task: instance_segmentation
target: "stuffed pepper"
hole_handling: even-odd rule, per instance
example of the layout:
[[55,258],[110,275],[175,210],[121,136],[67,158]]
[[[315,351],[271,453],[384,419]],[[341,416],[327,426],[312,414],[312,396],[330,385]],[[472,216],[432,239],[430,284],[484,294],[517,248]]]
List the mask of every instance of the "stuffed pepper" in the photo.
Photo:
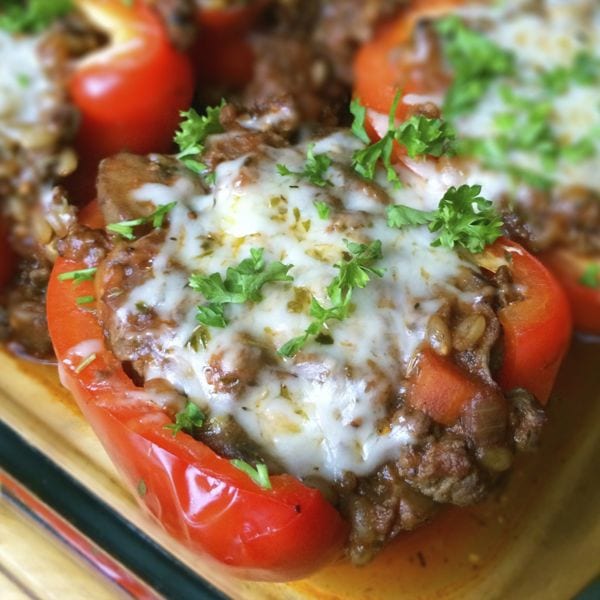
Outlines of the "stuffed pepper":
[[[440,117],[455,131],[454,158],[415,160],[415,148],[406,147],[399,132],[395,141],[395,156],[424,176],[431,171],[443,174],[454,185],[476,181],[482,184],[484,193],[504,211],[516,213],[507,220],[514,238],[523,241],[559,277],[568,295],[577,327],[585,332],[600,334],[600,180],[598,176],[600,128],[600,8],[594,0],[493,3],[480,1],[440,0],[433,2],[415,2],[397,15],[360,51],[355,64],[355,95],[368,109],[372,136],[383,137],[387,132],[386,116],[393,105],[398,124],[405,128],[431,128],[432,121]],[[397,92],[403,97],[394,104]]]
[[502,219],[479,185],[448,186],[443,177],[424,178],[411,169],[391,165],[388,151],[367,139],[365,112],[357,109],[352,130],[334,130],[294,144],[287,139],[286,114],[252,114],[229,104],[200,114],[189,110],[175,138],[181,151],[175,156],[121,154],[102,161],[98,181],[98,203],[61,243],[48,294],[48,320],[62,378],[141,503],[174,537],[243,576],[277,581],[305,576],[344,551],[355,564],[364,564],[393,539],[429,520],[444,504],[467,505],[483,500],[519,453],[535,448],[545,418],[544,409],[570,336],[569,308],[561,289],[543,265],[518,244],[505,238]]
[[[0,289],[13,279],[0,300],[0,338],[9,340],[15,350],[39,358],[48,358],[52,353],[47,331],[44,306],[47,281],[52,264],[57,255],[56,244],[66,233],[75,216],[74,205],[88,200],[94,189],[95,172],[100,158],[126,148],[142,152],[170,150],[180,111],[188,107],[192,97],[193,81],[189,59],[172,45],[160,18],[143,2],[124,3],[117,0],[79,0],[48,3],[32,1],[6,3],[0,19]],[[70,203],[62,186],[70,189]]]

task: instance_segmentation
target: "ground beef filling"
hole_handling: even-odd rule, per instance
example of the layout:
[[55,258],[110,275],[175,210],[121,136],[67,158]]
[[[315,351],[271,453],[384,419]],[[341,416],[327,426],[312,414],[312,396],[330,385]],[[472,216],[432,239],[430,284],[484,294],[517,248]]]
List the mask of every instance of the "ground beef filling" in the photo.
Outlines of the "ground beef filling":
[[[451,427],[442,426],[408,404],[405,393],[382,391],[387,394],[388,422],[381,424],[382,429],[401,422],[410,431],[413,441],[400,450],[395,458],[379,466],[370,475],[359,477],[348,471],[335,482],[319,477],[306,477],[306,484],[318,488],[352,524],[346,552],[354,563],[365,564],[387,543],[401,532],[413,529],[427,520],[444,504],[467,505],[480,501],[488,494],[501,475],[509,469],[516,452],[530,450],[536,446],[544,420],[544,413],[533,396],[523,389],[504,396],[494,382],[489,366],[499,345],[500,329],[495,310],[519,298],[506,269],[500,269],[492,279],[468,271],[457,285],[463,290],[476,291],[488,300],[474,308],[449,297],[428,323],[426,346],[441,356],[449,357],[468,372],[489,385],[465,407],[458,421]],[[101,258],[97,281],[98,315],[109,344],[136,382],[152,393],[158,391],[174,415],[188,400],[165,379],[143,381],[141,375],[147,362],[157,358],[156,333],[174,325],[164,321],[150,308],[133,313],[125,325],[114,316],[130,291],[152,276],[152,263],[166,237],[163,230],[140,231],[138,240],[127,241],[78,226],[60,246],[62,255],[92,264]],[[129,192],[146,183],[168,184],[178,178],[189,177],[201,191],[202,184],[170,157],[137,157],[122,155],[103,162],[99,180],[99,201],[108,221],[137,218],[152,213],[153,206],[128,201]],[[226,458],[240,458],[252,463],[265,462],[273,475],[284,470],[276,457],[267,455],[234,419],[210,416],[195,436]],[[213,388],[240,395],[246,385],[254,385],[258,371],[270,356],[240,336],[233,363],[230,356],[227,369],[218,355],[212,356],[207,365]],[[406,390],[407,381],[393,389]],[[217,151],[213,157],[215,164],[221,160]],[[305,356],[297,360],[319,360]]]
[[76,168],[77,158],[70,145],[75,130],[76,114],[68,100],[66,91],[67,59],[71,51],[71,36],[59,28],[40,38],[37,49],[45,73],[51,84],[51,90],[45,99],[45,107],[36,123],[22,123],[9,115],[3,116],[3,130],[11,133],[0,133],[0,214],[9,225],[11,244],[17,257],[16,273],[13,281],[0,298],[0,310],[3,326],[0,330],[1,338],[12,342],[17,350],[39,358],[49,357],[52,353],[45,317],[45,291],[52,264],[57,255],[56,242],[66,234],[75,217],[75,212],[59,189],[54,187],[57,181],[68,175]]

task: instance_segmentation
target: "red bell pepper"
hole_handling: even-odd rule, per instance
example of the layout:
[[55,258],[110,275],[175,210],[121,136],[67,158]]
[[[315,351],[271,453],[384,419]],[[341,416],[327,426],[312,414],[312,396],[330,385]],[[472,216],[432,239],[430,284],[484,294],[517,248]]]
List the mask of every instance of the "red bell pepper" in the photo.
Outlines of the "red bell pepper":
[[177,539],[193,550],[211,557],[243,577],[266,580],[288,580],[305,576],[337,556],[347,535],[347,525],[333,506],[326,501],[318,490],[306,486],[288,474],[271,476],[272,489],[262,489],[244,473],[202,443],[182,431],[175,436],[166,427],[172,420],[159,406],[146,399],[125,373],[120,363],[105,345],[102,330],[93,312],[76,304],[77,296],[94,294],[93,283],[89,281],[77,286],[57,278],[61,273],[86,268],[83,263],[59,259],[54,268],[48,291],[48,321],[63,383],[71,392],[141,504]]
[[81,113],[81,122],[77,137],[77,148],[85,160],[95,165],[99,159],[125,149],[140,153],[170,151],[173,135],[179,123],[179,111],[189,107],[194,89],[194,79],[189,58],[173,47],[159,18],[143,0],[126,3],[119,0],[76,0],[76,5],[89,19],[92,24],[109,37],[109,44],[76,61],[69,85],[71,97]]
[[[443,94],[450,82],[443,77],[423,78],[424,63],[413,62],[409,54],[399,51],[410,43],[415,27],[419,20],[430,17],[440,16],[465,3],[465,0],[417,0],[388,23],[384,24],[373,40],[363,46],[357,56],[355,63],[355,94],[367,108],[379,113],[388,114],[398,90],[405,94]],[[600,334],[600,290],[587,288],[579,283],[582,272],[581,262],[574,253],[562,250],[549,252],[544,255],[543,261],[559,280],[568,296],[574,315],[576,328],[587,332]],[[368,112],[366,127],[371,139],[376,139],[384,133],[376,130],[375,122]],[[408,106],[400,101],[395,117],[401,120],[407,117]],[[395,157],[401,161],[405,156],[404,149],[395,144]],[[591,261],[598,261],[598,257],[591,257]]]
[[596,264],[600,270],[600,257],[578,255],[566,249],[556,249],[542,254],[540,258],[545,265],[556,275],[567,295],[572,310],[575,327],[580,330],[600,336],[600,285],[584,285],[583,280],[586,269]]
[[[534,394],[541,404],[547,403],[561,363],[569,344],[572,326],[569,306],[564,293],[549,271],[534,257],[517,244],[502,238],[485,250],[484,256],[506,262],[521,297],[507,306],[499,309],[498,315],[503,331],[502,344],[503,362],[496,380],[505,392],[515,388],[524,388]],[[441,424],[452,426],[459,417],[463,406],[479,393],[485,394],[488,384],[468,374],[448,358],[439,356],[429,349],[422,353],[409,386],[408,402]]]

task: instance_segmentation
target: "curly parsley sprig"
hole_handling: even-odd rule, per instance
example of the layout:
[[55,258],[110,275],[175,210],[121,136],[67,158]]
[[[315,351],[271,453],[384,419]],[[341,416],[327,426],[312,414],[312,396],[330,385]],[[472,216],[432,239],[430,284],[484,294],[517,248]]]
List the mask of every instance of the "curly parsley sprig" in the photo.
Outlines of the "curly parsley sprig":
[[198,307],[197,320],[204,325],[212,327],[223,328],[229,324],[225,314],[225,305],[230,304],[241,304],[247,302],[260,302],[263,298],[261,291],[263,286],[268,283],[293,281],[293,277],[289,276],[288,271],[293,267],[277,261],[266,263],[263,256],[265,250],[261,248],[252,248],[250,252],[250,257],[240,262],[238,266],[228,268],[224,280],[218,272],[210,275],[194,274],[189,278],[189,286],[203,295],[209,303]]
[[205,114],[201,115],[193,108],[180,113],[182,120],[179,128],[173,138],[179,149],[179,153],[175,156],[191,170],[206,177],[210,176],[207,166],[198,159],[205,150],[205,142],[208,136],[224,132],[220,119],[220,113],[226,103],[224,99],[217,107],[207,107]]
[[586,266],[583,272],[579,281],[583,286],[594,289],[600,289],[600,264],[595,263],[591,263]]
[[372,263],[382,258],[381,241],[377,240],[369,244],[362,244],[346,241],[349,256],[335,266],[340,271],[327,288],[327,295],[332,305],[328,308],[322,306],[314,296],[311,300],[310,315],[314,319],[303,334],[292,339],[279,348],[278,353],[282,357],[290,358],[297,354],[308,342],[311,337],[319,336],[330,320],[342,321],[348,317],[352,295],[355,288],[364,288],[373,276],[382,277],[384,273],[383,269],[375,268]]
[[294,176],[308,180],[310,183],[319,187],[325,187],[334,185],[325,176],[328,169],[332,165],[333,161],[327,154],[314,152],[314,143],[308,145],[306,161],[303,170],[300,172],[291,171],[286,165],[281,164],[277,164],[278,173],[283,176]]
[[0,17],[0,28],[11,33],[36,33],[41,31],[48,27],[52,22],[70,12],[74,7],[73,0],[29,0],[25,2],[21,0],[4,0]]
[[358,150],[353,154],[352,165],[356,172],[366,179],[373,180],[375,176],[377,165],[381,162],[386,170],[388,180],[396,186],[401,184],[397,173],[392,164],[392,156],[395,142],[405,147],[409,157],[414,158],[418,156],[427,155],[437,157],[447,154],[452,154],[454,150],[455,133],[452,127],[446,122],[440,119],[427,117],[423,115],[414,115],[399,125],[395,124],[397,108],[401,98],[400,91],[395,96],[388,117],[388,130],[380,140],[372,143],[365,128],[366,116],[366,108],[360,104],[360,99],[354,99],[351,104],[350,110],[354,117],[352,128],[354,135],[367,144],[365,148]]
[[513,74],[515,70],[515,59],[514,54],[498,46],[484,35],[470,28],[455,14],[439,19],[436,23],[436,29],[441,38],[443,51],[453,71],[453,81],[444,100],[443,113],[447,119],[451,119],[472,109],[485,94],[496,78]]
[[173,436],[182,431],[191,435],[194,433],[195,429],[201,428],[205,422],[206,416],[198,406],[192,402],[188,401],[183,409],[176,414],[174,423],[165,425],[164,428],[172,431]]
[[177,202],[173,202],[158,207],[153,213],[148,216],[132,220],[124,221],[107,225],[106,229],[111,232],[118,234],[128,240],[136,240],[135,229],[140,226],[151,224],[153,228],[159,228],[163,226],[164,220],[168,212],[172,210],[176,206]]
[[440,202],[437,210],[431,211],[423,211],[403,205],[396,205],[388,208],[388,226],[400,229],[411,226],[427,225],[430,231],[438,234],[431,246],[451,248],[459,246],[473,253],[479,253],[501,236],[503,223],[492,202],[480,196],[482,186],[476,185],[463,185],[458,188],[454,187],[449,188]]

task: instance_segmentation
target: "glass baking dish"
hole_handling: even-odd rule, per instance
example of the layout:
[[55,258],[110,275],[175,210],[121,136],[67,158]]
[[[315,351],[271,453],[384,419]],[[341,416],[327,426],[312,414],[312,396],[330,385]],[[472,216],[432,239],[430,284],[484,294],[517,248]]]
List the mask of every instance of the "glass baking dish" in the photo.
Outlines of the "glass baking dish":
[[[60,386],[53,367],[24,362],[3,351],[0,355],[0,462],[4,492],[12,505],[33,516],[98,572],[118,585],[120,591],[132,597],[282,599],[441,599],[517,598],[561,600],[578,595],[600,572],[600,480],[597,475],[597,460],[600,453],[600,344],[576,338],[566,360],[549,411],[549,420],[540,451],[519,461],[511,475],[487,501],[477,507],[446,510],[425,527],[401,537],[367,567],[356,568],[342,561],[305,580],[280,584],[241,581],[220,570],[200,556],[192,555],[142,512],[120,482],[118,474],[72,400]],[[597,584],[581,596],[589,598],[599,591]]]

